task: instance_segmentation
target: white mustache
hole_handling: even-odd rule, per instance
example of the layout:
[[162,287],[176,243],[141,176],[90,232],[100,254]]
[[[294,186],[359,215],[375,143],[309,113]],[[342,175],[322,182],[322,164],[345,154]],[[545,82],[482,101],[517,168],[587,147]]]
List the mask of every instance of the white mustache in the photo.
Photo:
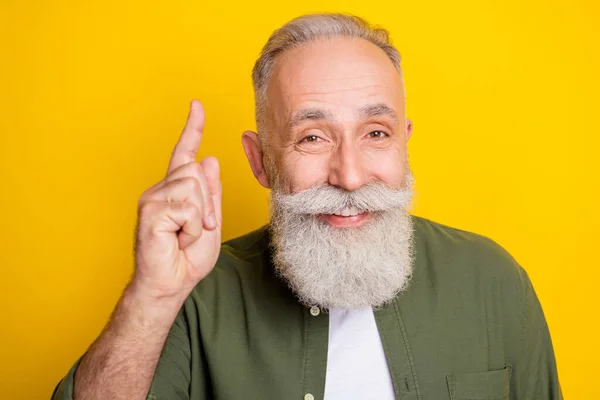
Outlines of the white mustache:
[[284,194],[280,192],[272,192],[272,201],[283,211],[295,214],[307,214],[312,215],[341,213],[351,208],[358,213],[384,211],[399,207],[409,208],[412,197],[412,177],[409,173],[402,188],[398,189],[392,188],[380,181],[367,184],[354,191],[349,191],[327,184],[320,184],[294,194]]

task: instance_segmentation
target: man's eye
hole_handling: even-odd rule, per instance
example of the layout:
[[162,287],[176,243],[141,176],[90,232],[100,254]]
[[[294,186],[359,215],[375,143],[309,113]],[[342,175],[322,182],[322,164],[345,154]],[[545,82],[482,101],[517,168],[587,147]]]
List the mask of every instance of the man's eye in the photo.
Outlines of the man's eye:
[[369,136],[372,138],[378,139],[383,138],[387,136],[388,136],[388,134],[382,131],[373,131],[369,133]]
[[310,143],[319,141],[320,139],[318,136],[314,135],[310,135],[305,137],[300,141],[302,142],[306,142]]

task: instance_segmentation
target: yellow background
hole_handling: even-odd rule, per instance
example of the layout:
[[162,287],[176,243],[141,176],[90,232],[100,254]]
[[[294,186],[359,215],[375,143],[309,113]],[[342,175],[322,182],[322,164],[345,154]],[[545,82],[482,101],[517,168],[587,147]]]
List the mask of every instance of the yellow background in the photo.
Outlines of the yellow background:
[[222,163],[224,194],[224,235],[227,240],[267,221],[267,193],[253,180],[239,141],[243,130],[254,127],[250,71],[257,54],[272,30],[292,17],[310,11],[348,11],[389,28],[404,60],[409,114],[415,127],[410,144],[411,159],[417,181],[414,213],[492,237],[510,251],[529,273],[544,307],[554,342],[564,394],[570,399],[600,399],[598,284],[600,277],[598,256],[600,125],[598,116],[600,85],[598,3],[592,0],[546,1],[537,0],[377,1],[334,0],[209,2],[197,1],[33,1],[3,0],[0,10],[0,168],[1,174],[0,273],[0,397],[4,399],[44,399],[102,328],[132,270],[132,241],[138,195],[163,177],[172,148],[184,122],[190,98],[202,99],[208,117],[201,155],[215,154]]

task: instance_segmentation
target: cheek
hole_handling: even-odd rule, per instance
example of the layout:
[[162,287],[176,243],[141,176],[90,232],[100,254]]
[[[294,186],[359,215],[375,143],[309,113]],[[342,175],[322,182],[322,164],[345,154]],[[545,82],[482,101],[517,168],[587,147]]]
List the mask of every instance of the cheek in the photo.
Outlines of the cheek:
[[392,187],[400,187],[404,181],[406,174],[406,153],[404,149],[396,148],[392,148],[385,151],[368,152],[365,156],[365,163],[368,167],[372,176]]
[[327,157],[324,155],[305,155],[293,153],[282,158],[282,168],[284,176],[285,186],[285,190],[289,193],[295,193],[299,191],[304,190],[321,183],[327,182]]

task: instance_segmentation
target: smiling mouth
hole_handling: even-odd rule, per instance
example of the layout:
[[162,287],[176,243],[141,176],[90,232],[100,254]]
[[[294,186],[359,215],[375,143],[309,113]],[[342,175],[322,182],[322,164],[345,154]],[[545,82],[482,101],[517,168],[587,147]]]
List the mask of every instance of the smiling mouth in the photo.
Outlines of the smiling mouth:
[[347,207],[333,214],[321,214],[321,218],[327,223],[331,226],[341,228],[354,228],[358,227],[362,225],[371,219],[372,213],[365,211],[358,210],[357,208],[351,207]]

